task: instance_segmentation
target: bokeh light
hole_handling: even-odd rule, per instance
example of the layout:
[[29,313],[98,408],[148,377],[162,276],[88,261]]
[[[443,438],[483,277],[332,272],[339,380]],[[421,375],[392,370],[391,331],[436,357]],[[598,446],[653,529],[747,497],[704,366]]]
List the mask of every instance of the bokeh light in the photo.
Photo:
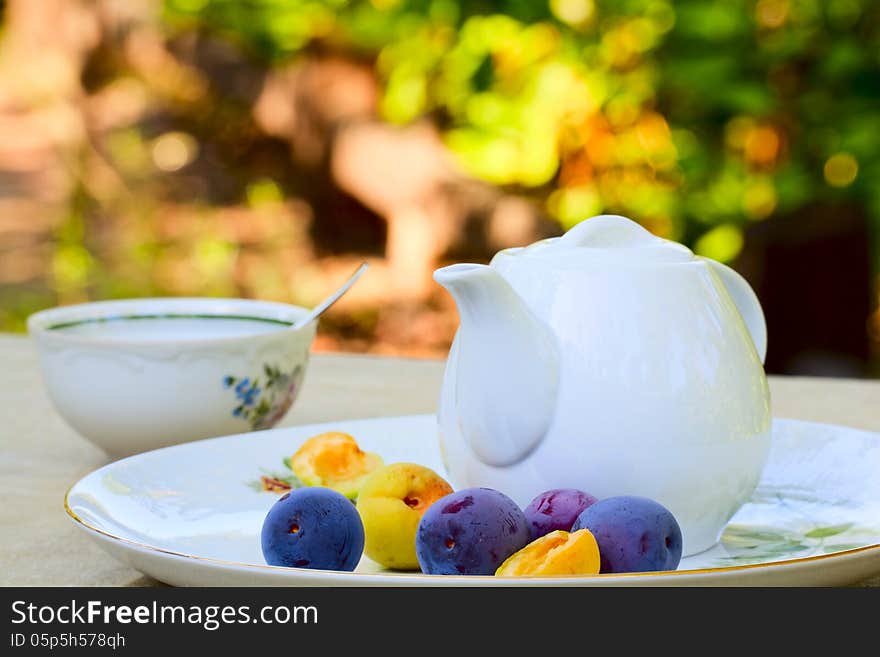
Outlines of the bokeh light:
[[155,139],[151,146],[151,154],[153,162],[158,169],[165,172],[174,172],[183,168],[195,158],[199,146],[191,135],[181,132],[168,132]]
[[566,23],[574,25],[580,25],[586,23],[594,14],[595,8],[593,0],[550,0],[550,6],[555,16]]
[[837,153],[829,158],[825,163],[823,171],[825,179],[830,186],[837,187],[845,187],[851,185],[855,180],[858,174],[858,162],[850,153]]
[[737,227],[732,225],[720,225],[707,232],[697,240],[694,249],[697,254],[703,256],[724,262],[731,260],[738,254],[743,245],[743,238],[741,230]]

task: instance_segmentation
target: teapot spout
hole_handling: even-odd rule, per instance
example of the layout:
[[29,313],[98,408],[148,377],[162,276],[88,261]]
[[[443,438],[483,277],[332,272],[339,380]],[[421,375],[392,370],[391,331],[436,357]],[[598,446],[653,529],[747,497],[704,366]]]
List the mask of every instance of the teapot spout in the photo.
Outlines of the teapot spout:
[[453,405],[461,433],[477,458],[489,465],[503,467],[519,462],[541,443],[548,431],[555,415],[560,364],[556,337],[548,326],[536,316],[501,274],[490,265],[459,264],[435,270],[434,279],[451,293],[458,307],[460,324],[454,347],[450,354],[449,371],[454,371],[450,397],[443,402]]

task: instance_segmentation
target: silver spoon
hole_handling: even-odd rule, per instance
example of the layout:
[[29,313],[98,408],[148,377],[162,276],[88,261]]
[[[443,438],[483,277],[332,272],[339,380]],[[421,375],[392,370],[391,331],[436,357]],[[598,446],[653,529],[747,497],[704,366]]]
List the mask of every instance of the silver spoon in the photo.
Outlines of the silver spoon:
[[313,308],[309,315],[297,321],[291,328],[296,329],[301,328],[317,318],[322,314],[342,296],[347,292],[358,279],[368,268],[368,264],[365,262],[360,265],[343,285],[319,304]]

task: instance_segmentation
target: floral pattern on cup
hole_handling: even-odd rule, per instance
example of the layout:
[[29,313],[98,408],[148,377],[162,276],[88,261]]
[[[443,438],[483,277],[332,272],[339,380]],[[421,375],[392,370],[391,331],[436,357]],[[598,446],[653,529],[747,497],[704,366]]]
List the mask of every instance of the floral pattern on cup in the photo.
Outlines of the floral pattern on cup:
[[251,378],[228,375],[223,379],[223,386],[231,390],[235,395],[237,404],[232,411],[232,415],[247,421],[252,431],[271,428],[285,415],[292,405],[299,391],[304,369],[298,365],[290,372],[284,372],[277,366],[263,364],[263,376]]

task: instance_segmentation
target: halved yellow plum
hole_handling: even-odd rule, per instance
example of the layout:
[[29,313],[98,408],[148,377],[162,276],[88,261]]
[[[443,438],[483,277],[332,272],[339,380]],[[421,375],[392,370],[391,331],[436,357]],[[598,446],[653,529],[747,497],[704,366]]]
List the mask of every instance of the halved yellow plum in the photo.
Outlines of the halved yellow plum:
[[509,557],[496,571],[495,576],[551,576],[574,575],[594,575],[600,572],[600,554],[596,540],[589,530],[582,529],[574,532],[559,530],[554,531],[533,541],[523,548]]
[[377,454],[363,451],[351,435],[340,432],[328,432],[308,438],[290,459],[290,468],[305,486],[322,486],[330,488],[353,500],[357,498],[360,489],[367,477],[377,468],[383,465],[383,459]]

